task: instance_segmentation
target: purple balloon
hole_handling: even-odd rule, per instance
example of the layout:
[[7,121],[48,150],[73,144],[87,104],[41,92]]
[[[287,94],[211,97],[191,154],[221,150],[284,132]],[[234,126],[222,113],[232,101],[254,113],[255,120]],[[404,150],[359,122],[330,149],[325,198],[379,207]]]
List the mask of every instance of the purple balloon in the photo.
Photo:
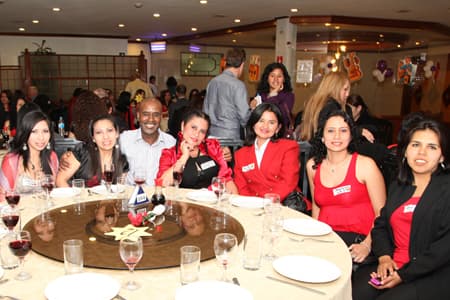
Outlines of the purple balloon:
[[378,70],[383,73],[386,70],[387,66],[387,62],[384,60],[380,60],[378,61],[376,66]]
[[389,78],[393,76],[393,72],[392,68],[388,68],[390,67],[386,68],[386,70],[384,76],[387,78]]
[[430,70],[433,72],[437,70],[436,66],[432,65],[434,66],[431,66]]
[[327,67],[331,69],[333,65],[332,63],[328,63],[327,66]]

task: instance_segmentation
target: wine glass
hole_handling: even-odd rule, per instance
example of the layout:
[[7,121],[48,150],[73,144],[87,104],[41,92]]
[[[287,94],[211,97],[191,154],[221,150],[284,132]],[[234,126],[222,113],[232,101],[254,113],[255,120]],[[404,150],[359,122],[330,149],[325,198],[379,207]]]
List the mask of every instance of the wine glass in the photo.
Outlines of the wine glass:
[[221,197],[223,194],[225,190],[225,182],[224,178],[220,177],[213,177],[211,184],[211,187],[214,193],[216,194],[218,203],[220,206]]
[[280,195],[275,193],[266,193],[264,196],[264,207],[265,213],[271,213],[271,210],[276,209],[281,206],[280,201]]
[[9,147],[9,134],[8,130],[2,129],[2,133],[3,143],[4,141],[3,146],[6,149],[10,148]]
[[283,218],[281,214],[281,206],[273,206],[270,212],[265,214],[263,222],[263,226],[264,238],[269,241],[269,247],[268,251],[264,257],[269,260],[273,260],[277,257],[275,253],[274,248],[275,243],[282,233],[283,227]]
[[174,198],[175,200],[179,200],[181,198],[179,195],[179,186],[182,180],[182,173],[180,172],[176,172],[174,169],[173,174],[173,178],[174,194]]
[[139,237],[135,240],[127,238],[121,240],[119,246],[119,250],[120,256],[122,260],[127,266],[129,268],[131,279],[125,283],[125,288],[129,290],[135,290],[140,288],[140,284],[132,278],[135,266],[139,262],[142,257],[143,253],[143,242],[141,237]]
[[50,174],[46,174],[42,175],[40,180],[42,189],[44,190],[46,194],[46,198],[47,206],[50,207],[54,206],[54,204],[50,197],[50,194],[55,185],[54,176]]
[[134,170],[133,173],[133,177],[135,184],[141,187],[146,181],[146,173],[145,169],[137,168],[139,169]]
[[111,161],[110,163],[106,163],[104,164],[103,175],[105,183],[107,193],[109,196],[112,192],[111,186],[112,186],[114,171],[114,165]]
[[7,202],[10,206],[14,206],[18,205],[18,204],[20,200],[20,194],[13,190],[8,189],[5,193],[5,197]]
[[21,231],[16,233],[14,239],[9,242],[9,247],[12,253],[19,258],[19,272],[14,279],[21,280],[26,280],[31,278],[31,275],[23,270],[25,256],[28,254],[32,247],[31,238],[31,234],[27,231]]
[[226,282],[230,282],[227,271],[230,265],[234,260],[237,253],[238,245],[236,236],[232,234],[228,233],[220,233],[215,236],[214,243],[214,250],[216,258],[218,262],[223,268],[221,280]]
[[19,222],[20,218],[20,210],[15,206],[11,206],[9,205],[2,208],[1,213],[1,217],[3,222],[10,232],[13,232],[15,227]]

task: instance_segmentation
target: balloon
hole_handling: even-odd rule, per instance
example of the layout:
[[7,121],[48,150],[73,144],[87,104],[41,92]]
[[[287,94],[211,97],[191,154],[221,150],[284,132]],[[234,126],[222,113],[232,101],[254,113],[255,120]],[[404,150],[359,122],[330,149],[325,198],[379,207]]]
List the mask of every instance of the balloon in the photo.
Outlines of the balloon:
[[377,76],[377,78],[379,82],[383,82],[385,78],[383,74],[379,74],[381,75]]
[[431,78],[432,74],[432,71],[425,71],[424,76],[427,78]]
[[320,73],[318,73],[314,75],[313,78],[313,83],[317,83],[321,81],[323,75]]
[[384,71],[384,76],[387,78],[389,78],[393,76],[393,72],[392,68],[388,68],[390,67],[386,68],[385,73]]
[[333,64],[332,63],[328,63],[327,66],[330,70],[333,66]]
[[379,77],[378,76],[382,75],[381,71],[377,69],[375,69],[372,71],[372,75],[375,77]]
[[376,65],[376,68],[382,72],[384,72],[386,70],[387,66],[387,62],[384,60],[379,60]]
[[433,65],[430,69],[433,73],[434,72],[437,70],[436,66]]

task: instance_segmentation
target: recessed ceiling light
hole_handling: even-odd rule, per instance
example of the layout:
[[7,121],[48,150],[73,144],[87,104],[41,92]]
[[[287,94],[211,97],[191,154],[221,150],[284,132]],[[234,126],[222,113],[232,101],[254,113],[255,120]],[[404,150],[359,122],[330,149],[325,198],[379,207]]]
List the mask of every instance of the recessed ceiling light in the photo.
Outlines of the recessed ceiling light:
[[397,48],[401,48],[401,45],[399,44],[397,44]]
[[354,38],[353,37],[352,42],[356,42],[356,39]]
[[290,11],[294,13],[298,12],[298,9],[296,8],[291,8]]
[[134,4],[135,8],[142,8],[143,7],[143,3],[139,2],[137,2]]
[[235,39],[233,39],[232,42],[235,43],[238,41]]
[[420,41],[416,41],[415,44],[416,45],[420,45],[421,44]]
[[341,45],[340,47],[340,51],[342,52],[346,52],[346,46],[345,45]]
[[338,30],[340,29],[340,26],[335,26],[335,29]]
[[160,17],[160,14],[159,13],[155,13],[154,12],[153,17],[158,18]]
[[327,27],[331,26],[331,23],[325,23],[324,25]]
[[206,4],[209,2],[206,0],[200,0],[200,4]]
[[383,34],[379,34],[379,37],[382,38],[385,36]]
[[136,38],[136,41],[140,42],[142,40],[140,38]]
[[234,22],[236,23],[240,23],[242,21],[239,19],[235,19]]
[[192,26],[191,31],[197,31],[198,29],[194,27],[193,28]]
[[122,28],[125,27],[125,24],[118,24],[118,27]]
[[380,43],[381,42],[377,41],[376,44],[379,45]]
[[167,33],[162,33],[161,36],[166,37],[167,35]]
[[61,9],[57,7],[55,7],[51,9],[55,12],[57,12],[61,11]]
[[37,24],[39,23],[39,20],[32,20],[32,23]]
[[25,28],[21,27],[17,29],[20,31],[25,31]]

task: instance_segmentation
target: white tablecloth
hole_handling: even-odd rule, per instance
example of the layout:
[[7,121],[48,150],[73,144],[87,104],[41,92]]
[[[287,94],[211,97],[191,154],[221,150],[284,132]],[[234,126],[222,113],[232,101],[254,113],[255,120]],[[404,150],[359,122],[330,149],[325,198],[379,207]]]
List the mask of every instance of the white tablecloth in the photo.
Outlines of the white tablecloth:
[[[255,300],[264,299],[339,299],[346,300],[351,299],[351,259],[346,246],[343,242],[334,232],[320,238],[334,240],[336,243],[322,243],[311,241],[297,242],[291,241],[289,237],[301,238],[302,237],[288,232],[283,232],[282,236],[278,241],[275,249],[278,256],[289,255],[313,255],[331,261],[339,267],[342,272],[342,276],[333,282],[321,284],[298,283],[326,292],[326,296],[313,293],[294,286],[266,279],[267,275],[289,280],[276,273],[273,269],[270,261],[263,260],[261,269],[257,271],[251,271],[243,269],[240,262],[230,268],[230,277],[237,277],[242,287],[248,289],[253,295]],[[31,253],[27,258],[24,268],[34,276],[30,280],[22,282],[12,279],[18,270],[5,270],[4,278],[10,278],[8,282],[0,285],[0,295],[4,294],[16,297],[22,300],[37,299],[45,299],[44,290],[48,283],[56,278],[64,275],[64,267],[62,263],[46,258],[36,253]],[[135,276],[142,285],[141,289],[134,291],[120,290],[120,295],[128,300],[135,299],[160,299],[174,300],[176,289],[181,286],[179,279],[179,268],[169,268],[167,269],[136,271]],[[262,225],[263,216],[255,215],[258,210],[234,207],[230,207],[230,214],[242,223],[245,230],[259,229]],[[22,225],[39,213],[41,205],[40,201],[33,197],[29,196],[21,199],[20,205],[22,209]],[[200,280],[214,280],[219,278],[221,273],[216,261],[212,259],[201,263]],[[128,277],[128,271],[121,271],[85,268],[85,271],[107,274],[123,283]],[[283,207],[283,218],[307,218],[307,216],[290,209]],[[56,206],[62,206],[72,203],[73,199],[67,198],[55,199]],[[86,197],[86,201],[99,200],[100,196],[92,195]],[[185,196],[186,190],[179,190]],[[152,255],[152,253],[144,253],[144,255]],[[184,197],[182,201],[188,201]]]

